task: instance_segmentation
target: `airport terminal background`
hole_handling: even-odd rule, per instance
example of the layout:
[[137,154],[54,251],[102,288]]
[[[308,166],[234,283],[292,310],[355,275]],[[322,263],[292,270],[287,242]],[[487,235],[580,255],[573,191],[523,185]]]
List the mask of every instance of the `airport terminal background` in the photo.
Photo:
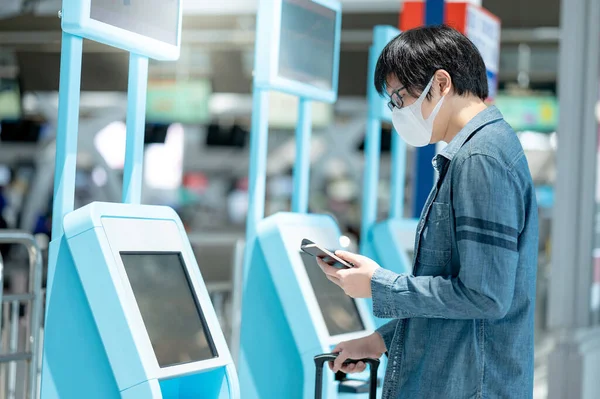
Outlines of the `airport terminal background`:
[[[537,190],[540,236],[536,311],[535,398],[600,398],[600,360],[600,248],[600,31],[589,18],[598,14],[598,0],[467,0],[488,10],[502,21],[495,103],[521,138]],[[248,167],[257,0],[184,0],[181,57],[177,62],[150,62],[146,111],[143,204],[168,205],[180,216],[201,268],[214,308],[235,359],[239,350],[239,272],[242,262],[248,199]],[[60,58],[60,0],[0,0],[0,229],[17,229],[33,235],[42,252],[43,296],[52,221],[53,186]],[[313,138],[311,143],[309,212],[332,215],[342,231],[339,247],[358,252],[361,236],[361,210],[367,106],[368,53],[375,25],[399,26],[406,5],[397,0],[341,0],[343,9],[338,98],[334,104],[314,103],[312,111]],[[120,202],[125,152],[128,53],[96,43],[84,42],[75,209],[95,201]],[[27,361],[15,355],[29,351],[31,300],[21,295],[30,292],[33,264],[25,247],[0,243],[2,272],[0,350],[0,370],[0,399],[26,399]],[[266,216],[291,209],[298,98],[275,92],[270,94]],[[391,124],[382,124],[378,219],[385,219],[390,206]],[[415,151],[408,149],[404,209],[405,217],[412,217],[415,194]],[[327,70],[320,85],[330,85]],[[291,58],[290,63],[311,61]]]

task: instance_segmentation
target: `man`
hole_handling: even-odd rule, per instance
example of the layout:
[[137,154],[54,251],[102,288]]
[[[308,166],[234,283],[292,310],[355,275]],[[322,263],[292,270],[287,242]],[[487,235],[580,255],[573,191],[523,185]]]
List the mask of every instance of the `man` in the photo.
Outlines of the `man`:
[[422,146],[443,141],[449,144],[432,162],[439,175],[422,213],[416,237],[413,275],[397,274],[379,267],[374,261],[362,256],[340,251],[337,255],[355,264],[356,268],[340,270],[319,262],[327,277],[355,298],[372,297],[374,315],[392,320],[372,335],[362,339],[342,343],[334,349],[340,356],[331,366],[334,371],[360,372],[366,369],[364,363],[343,367],[344,360],[380,356],[387,351],[389,357],[384,386],[384,398],[420,398],[437,399],[480,398],[531,398],[533,389],[534,311],[538,240],[537,208],[534,188],[523,150],[515,133],[495,107],[486,107],[484,101],[488,95],[486,71],[482,58],[474,45],[463,34],[444,26],[413,29],[400,34],[382,51],[375,73],[375,83],[379,94],[388,93],[395,130],[412,146]]

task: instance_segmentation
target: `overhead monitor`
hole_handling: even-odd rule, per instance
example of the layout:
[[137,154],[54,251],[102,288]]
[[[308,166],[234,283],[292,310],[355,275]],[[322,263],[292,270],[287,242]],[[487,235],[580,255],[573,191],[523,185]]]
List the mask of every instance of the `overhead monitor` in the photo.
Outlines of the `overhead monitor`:
[[366,329],[354,299],[346,295],[342,289],[328,280],[318,265],[314,256],[301,252],[300,254],[313,289],[330,336],[335,336],[345,334],[360,332]]
[[160,368],[211,359],[217,357],[217,352],[201,309],[192,288],[185,264],[180,253],[134,252],[121,252],[120,255],[157,360]]
[[179,4],[179,0],[91,0],[90,18],[103,23],[112,26],[166,43],[173,45],[177,45],[177,39]]
[[182,13],[181,8],[183,0],[63,0],[62,28],[66,32],[129,51],[144,56],[161,60],[176,60],[179,56],[179,51]]
[[257,48],[256,81],[258,86],[314,100],[330,103],[334,102],[337,97],[339,55],[341,26],[341,7],[339,1],[333,0],[268,0],[260,2]]
[[282,0],[279,52],[278,76],[287,79],[310,85],[323,90],[329,90],[333,88],[335,56],[334,58],[336,31],[336,11],[332,9],[309,0]]

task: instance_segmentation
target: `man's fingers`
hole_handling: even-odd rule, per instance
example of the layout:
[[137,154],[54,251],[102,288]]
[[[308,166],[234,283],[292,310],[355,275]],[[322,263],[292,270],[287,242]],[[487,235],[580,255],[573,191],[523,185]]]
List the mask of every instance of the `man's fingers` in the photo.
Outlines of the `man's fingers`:
[[352,373],[356,372],[357,365],[353,363],[352,363],[342,368],[342,371],[345,373]]
[[361,372],[365,371],[366,367],[366,365],[365,363],[361,361],[362,362],[358,362],[356,366],[356,372]]
[[338,269],[328,264],[321,259],[317,257],[317,262],[319,266],[325,274],[329,276],[336,277],[336,272],[337,274]]
[[361,263],[364,257],[361,255],[355,254],[350,252],[339,250],[335,252],[335,255],[343,259],[344,260],[353,264],[356,266],[360,266]]
[[363,361],[355,363],[351,363],[343,367],[342,367],[341,371],[345,373],[360,373],[365,371],[366,369],[366,365]]
[[349,356],[343,351],[341,352],[340,352],[337,358],[334,362],[334,365],[333,372],[337,372],[341,370],[345,361],[349,359]]
[[[342,352],[343,348],[343,343],[339,343],[332,351],[332,353],[338,354],[338,353]],[[329,366],[330,370],[333,370],[334,368],[334,362],[332,361],[329,362]],[[328,277],[329,279],[329,276]]]

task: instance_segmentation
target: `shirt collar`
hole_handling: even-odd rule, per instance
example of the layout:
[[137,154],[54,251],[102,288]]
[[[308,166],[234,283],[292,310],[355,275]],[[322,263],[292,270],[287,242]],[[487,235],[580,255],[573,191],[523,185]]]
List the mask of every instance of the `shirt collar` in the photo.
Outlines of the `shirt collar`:
[[486,125],[504,118],[501,113],[495,106],[490,106],[479,113],[472,119],[464,127],[439,154],[445,158],[451,161],[456,154],[463,146],[469,138],[481,128]]

